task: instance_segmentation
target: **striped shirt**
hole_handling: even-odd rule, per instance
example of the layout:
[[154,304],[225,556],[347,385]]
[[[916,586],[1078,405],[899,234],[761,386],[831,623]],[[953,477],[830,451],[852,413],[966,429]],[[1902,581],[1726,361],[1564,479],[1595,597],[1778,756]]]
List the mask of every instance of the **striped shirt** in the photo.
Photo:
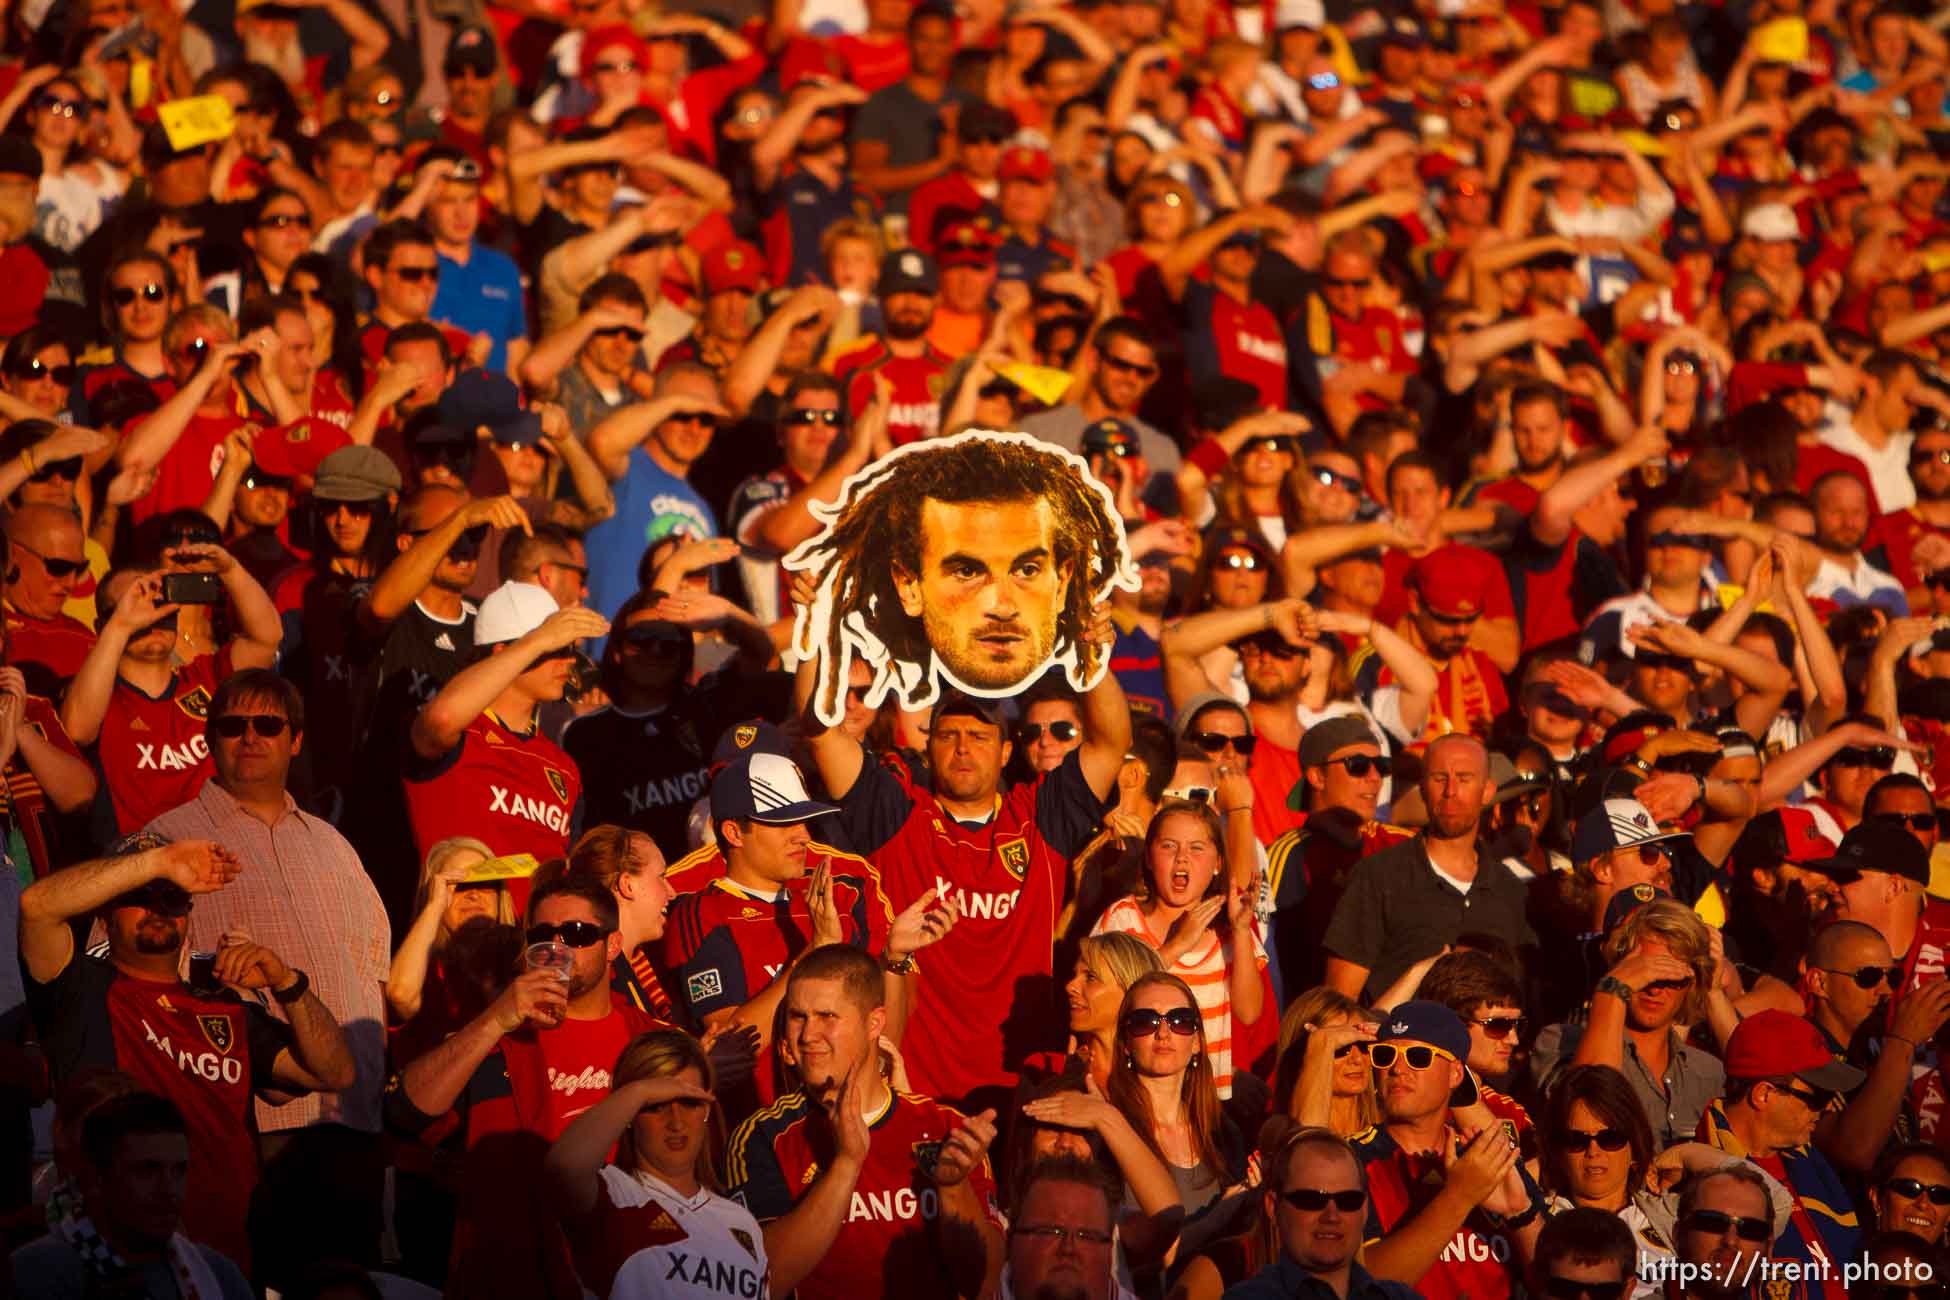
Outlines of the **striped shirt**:
[[[1168,972],[1184,980],[1193,992],[1203,1016],[1205,1045],[1220,1098],[1231,1097],[1233,1029],[1230,1007],[1231,948],[1216,930],[1208,930],[1199,946],[1172,965]],[[1152,933],[1137,898],[1127,896],[1110,905],[1093,929],[1092,934],[1123,933],[1134,935],[1157,949],[1162,947],[1164,939]],[[1253,945],[1259,969],[1264,972],[1268,959],[1255,923]]]

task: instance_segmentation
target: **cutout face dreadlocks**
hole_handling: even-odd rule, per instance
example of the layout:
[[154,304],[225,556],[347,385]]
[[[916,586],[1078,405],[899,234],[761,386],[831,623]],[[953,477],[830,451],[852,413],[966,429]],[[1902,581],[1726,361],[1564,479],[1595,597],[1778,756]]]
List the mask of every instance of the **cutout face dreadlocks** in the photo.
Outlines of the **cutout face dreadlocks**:
[[811,658],[817,665],[814,713],[830,727],[843,720],[849,668],[856,656],[874,672],[864,700],[875,707],[893,690],[904,708],[919,710],[932,706],[943,683],[976,696],[1011,696],[1057,663],[1078,692],[1092,688],[1108,668],[1108,652],[1086,638],[1096,607],[1115,588],[1136,591],[1140,582],[1113,498],[1080,457],[1024,434],[974,430],[953,437],[909,443],[847,479],[837,503],[812,507],[824,527],[785,558],[788,571],[808,573],[816,585],[815,601],[796,615],[792,652],[795,662]]

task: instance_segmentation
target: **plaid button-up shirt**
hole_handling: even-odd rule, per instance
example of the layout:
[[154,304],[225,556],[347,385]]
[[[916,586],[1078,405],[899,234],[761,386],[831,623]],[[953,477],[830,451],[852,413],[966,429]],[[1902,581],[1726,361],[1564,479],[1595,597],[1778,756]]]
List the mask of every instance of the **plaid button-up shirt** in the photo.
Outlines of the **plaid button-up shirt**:
[[313,989],[342,1026],[357,1064],[357,1081],[344,1092],[305,1095],[283,1106],[256,1105],[260,1132],[282,1131],[333,1122],[371,1133],[380,1129],[380,1097],[385,1078],[384,986],[391,950],[389,921],[377,892],[351,845],[328,823],[299,810],[287,794],[284,815],[272,826],[246,811],[213,777],[196,797],[156,818],[146,828],[172,841],[208,839],[226,846],[245,864],[240,876],[222,891],[198,896],[189,920],[188,945],[197,950],[216,950],[225,931],[239,929],[309,976]]

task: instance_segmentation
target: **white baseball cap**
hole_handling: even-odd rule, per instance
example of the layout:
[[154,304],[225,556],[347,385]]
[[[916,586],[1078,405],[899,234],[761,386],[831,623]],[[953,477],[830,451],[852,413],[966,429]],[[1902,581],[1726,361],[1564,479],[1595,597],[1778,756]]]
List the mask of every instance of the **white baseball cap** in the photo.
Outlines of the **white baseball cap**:
[[1274,27],[1277,31],[1298,27],[1318,31],[1326,27],[1326,18],[1323,0],[1278,0],[1275,9]]
[[1784,203],[1764,203],[1750,210],[1742,220],[1742,233],[1749,237],[1765,241],[1800,240],[1802,235],[1799,222],[1791,208]]
[[481,601],[474,625],[474,640],[477,647],[513,641],[533,631],[559,610],[558,604],[548,591],[536,584],[511,580],[503,584]]

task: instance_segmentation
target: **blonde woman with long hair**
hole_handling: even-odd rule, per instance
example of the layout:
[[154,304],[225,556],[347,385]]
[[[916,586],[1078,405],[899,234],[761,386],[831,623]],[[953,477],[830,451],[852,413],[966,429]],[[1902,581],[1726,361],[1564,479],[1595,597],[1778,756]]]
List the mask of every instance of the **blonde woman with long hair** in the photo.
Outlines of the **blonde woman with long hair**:
[[1303,1126],[1327,1128],[1346,1138],[1377,1123],[1378,1113],[1372,1072],[1366,1052],[1379,1024],[1375,1014],[1338,991],[1324,985],[1307,990],[1293,999],[1282,1018],[1274,1086],[1274,1107]]
[[1165,969],[1156,949],[1133,934],[1105,933],[1080,939],[1075,971],[1065,986],[1073,1055],[1078,1059],[1093,1089],[1101,1094],[1107,1086],[1116,1049],[1117,1021],[1126,991],[1139,977]]
[[455,932],[468,922],[483,918],[491,924],[515,924],[513,903],[502,881],[466,882],[473,867],[495,856],[487,844],[471,837],[452,837],[434,844],[424,861],[415,898],[415,919],[392,961],[385,988],[388,1010],[400,1025],[414,1019],[422,1010],[430,985],[436,990],[444,989],[443,961],[448,943]]
[[674,1294],[664,1288],[681,1257],[687,1273],[736,1278],[736,1295],[769,1295],[763,1233],[748,1210],[723,1195],[717,1166],[726,1140],[723,1114],[713,1094],[714,1074],[702,1044],[681,1030],[661,1029],[640,1034],[624,1048],[612,1072],[611,1094],[572,1121],[550,1149],[544,1165],[582,1281],[609,1300],[629,1300]]

